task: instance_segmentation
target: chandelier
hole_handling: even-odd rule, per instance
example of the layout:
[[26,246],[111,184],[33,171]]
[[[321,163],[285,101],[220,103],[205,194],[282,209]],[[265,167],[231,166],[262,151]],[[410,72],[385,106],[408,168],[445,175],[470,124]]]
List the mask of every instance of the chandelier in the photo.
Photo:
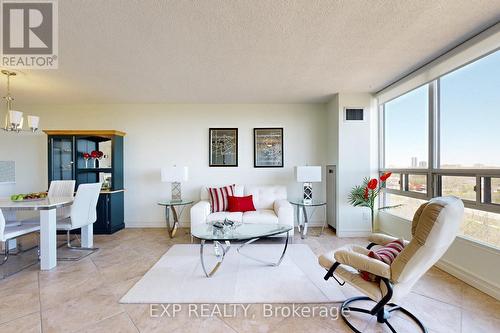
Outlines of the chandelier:
[[[1,73],[7,76],[7,94],[2,98],[5,100],[6,104],[7,113],[5,117],[5,124],[3,128],[6,131],[18,132],[23,131],[23,112],[14,110],[12,109],[14,99],[10,92],[10,80],[11,76],[17,76],[16,72],[6,70],[2,70]],[[40,118],[38,116],[34,116],[28,115],[27,118],[28,123],[29,131],[34,132],[38,130],[39,122]]]

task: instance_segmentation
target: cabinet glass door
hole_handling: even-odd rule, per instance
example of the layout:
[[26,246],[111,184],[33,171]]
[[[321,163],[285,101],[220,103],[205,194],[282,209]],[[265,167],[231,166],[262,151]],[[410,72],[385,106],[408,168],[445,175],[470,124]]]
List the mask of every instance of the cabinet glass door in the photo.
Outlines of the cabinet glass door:
[[70,180],[74,179],[73,143],[73,138],[52,138],[51,146],[52,146],[51,152],[52,168],[52,180]]

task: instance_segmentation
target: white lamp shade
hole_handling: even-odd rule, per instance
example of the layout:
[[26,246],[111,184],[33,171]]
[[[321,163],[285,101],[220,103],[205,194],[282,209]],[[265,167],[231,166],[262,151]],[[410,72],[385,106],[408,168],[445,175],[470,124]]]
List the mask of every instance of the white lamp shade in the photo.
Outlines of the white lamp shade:
[[11,110],[9,110],[8,113],[9,121],[8,119],[9,124],[13,124],[17,126],[22,124],[23,113],[19,111]]
[[28,123],[28,127],[31,129],[38,129],[39,127],[39,121],[41,119],[37,116],[29,116],[27,117]]
[[188,179],[188,167],[180,167],[175,166],[171,167],[161,168],[161,181],[164,182],[178,182],[187,181]]
[[321,166],[297,166],[296,169],[296,178],[297,182],[321,182],[322,178],[321,174],[322,168]]

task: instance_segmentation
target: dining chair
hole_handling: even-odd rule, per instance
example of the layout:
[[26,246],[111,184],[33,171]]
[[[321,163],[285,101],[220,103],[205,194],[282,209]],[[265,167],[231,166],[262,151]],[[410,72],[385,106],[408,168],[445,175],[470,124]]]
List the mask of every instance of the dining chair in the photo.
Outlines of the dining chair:
[[[4,249],[3,258],[0,262],[0,266],[2,266],[8,261],[10,252],[9,243],[10,240],[13,240],[21,236],[29,234],[34,232],[38,232],[40,229],[40,225],[24,225],[22,224],[18,225],[6,226],[6,222],[2,211],[0,208],[0,242],[4,243]],[[9,274],[3,274],[1,278],[4,278],[20,271],[38,262],[38,255],[37,259],[32,262]]]
[[58,257],[58,260],[70,260],[72,261],[79,260],[98,250],[97,248],[76,247],[71,245],[70,232],[96,222],[97,218],[97,212],[96,210],[102,183],[92,183],[90,184],[81,184],[78,188],[73,203],[70,208],[70,216],[62,220],[57,221],[57,230],[66,231],[67,237],[66,247],[71,250],[85,250],[91,252],[78,257]]
[[[50,184],[47,196],[48,198],[61,197],[74,197],[74,193],[76,182],[75,180],[53,180]],[[39,215],[26,219],[19,219],[6,222],[8,226],[21,225],[19,224],[30,225],[40,225]],[[70,211],[71,207],[62,207],[57,209],[56,214],[56,218],[58,221],[66,219],[70,216]],[[17,243],[18,252],[29,251],[35,247],[30,247],[24,250],[24,246],[21,243]]]
[[[74,192],[76,181],[74,180],[53,180],[51,182],[47,196],[48,198],[61,197],[74,197]],[[19,220],[7,222],[7,225],[16,225],[23,224],[40,225],[39,216],[28,219]],[[71,207],[63,207],[57,209],[56,215],[57,220],[63,220],[70,217]]]
[[[54,197],[73,197],[75,189],[76,181],[74,180],[53,180],[50,184],[48,195],[49,198]],[[71,211],[71,207],[63,207],[57,210],[57,219],[60,220],[70,217]]]

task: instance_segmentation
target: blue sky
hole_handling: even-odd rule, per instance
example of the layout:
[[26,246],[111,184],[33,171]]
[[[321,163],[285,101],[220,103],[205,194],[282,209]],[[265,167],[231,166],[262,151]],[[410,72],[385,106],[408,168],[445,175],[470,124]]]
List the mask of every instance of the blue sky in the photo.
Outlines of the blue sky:
[[[494,167],[500,167],[500,50],[490,55],[442,77],[440,82],[441,152],[441,165],[450,164],[459,164],[463,166],[472,166],[477,163]],[[427,84],[426,85],[385,104],[386,115],[386,167],[411,167],[411,157],[417,157],[419,161],[427,160],[427,104]]]

